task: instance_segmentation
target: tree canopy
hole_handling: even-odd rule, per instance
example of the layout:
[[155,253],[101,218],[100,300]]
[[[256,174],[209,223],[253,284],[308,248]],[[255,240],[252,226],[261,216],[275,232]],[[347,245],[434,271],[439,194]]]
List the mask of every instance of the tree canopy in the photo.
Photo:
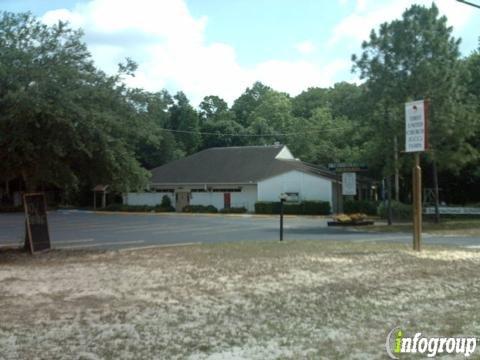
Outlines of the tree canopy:
[[[128,58],[120,65],[117,74],[108,75],[96,68],[80,31],[73,30],[63,22],[48,27],[30,14],[1,13],[0,21],[0,182],[21,177],[29,190],[47,184],[71,191],[106,183],[118,191],[141,188],[146,184],[150,169],[209,147],[272,144],[276,142],[287,144],[295,155],[303,160],[320,165],[336,162],[368,162],[370,178],[380,179],[395,169],[409,182],[409,158],[401,155],[404,136],[404,102],[427,97],[431,102],[431,150],[424,159],[439,166],[441,187],[446,189],[457,183],[456,199],[464,199],[461,183],[467,187],[480,180],[480,50],[462,58],[459,51],[460,39],[454,38],[446,20],[434,4],[429,7],[413,5],[397,20],[382,24],[362,45],[361,54],[352,57],[354,67],[363,81],[361,85],[342,82],[327,88],[312,87],[293,97],[259,82],[252,84],[230,105],[218,95],[207,95],[196,108],[182,91],[172,94],[165,90],[154,92],[128,88],[123,82],[126,76],[135,76],[136,64]],[[394,141],[398,142],[396,164]]]

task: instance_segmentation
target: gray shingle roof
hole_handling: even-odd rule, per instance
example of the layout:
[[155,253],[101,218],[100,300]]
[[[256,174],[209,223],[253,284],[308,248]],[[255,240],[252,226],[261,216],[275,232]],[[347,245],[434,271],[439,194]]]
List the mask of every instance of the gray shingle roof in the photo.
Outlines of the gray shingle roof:
[[151,183],[156,184],[235,184],[241,184],[256,183],[261,180],[294,170],[298,170],[303,172],[334,179],[334,174],[328,170],[307,164],[299,160],[287,160],[275,158],[282,149],[282,146],[246,146],[240,147],[213,148],[201,151],[185,158],[169,163],[151,170],[152,175]]

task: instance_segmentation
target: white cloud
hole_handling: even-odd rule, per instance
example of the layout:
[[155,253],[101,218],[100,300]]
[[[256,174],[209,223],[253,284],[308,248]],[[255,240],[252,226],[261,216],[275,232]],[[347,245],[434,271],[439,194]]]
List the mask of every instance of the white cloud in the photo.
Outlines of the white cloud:
[[[239,65],[234,48],[228,44],[220,43],[208,43],[205,38],[205,28],[207,24],[207,18],[194,18],[190,13],[184,0],[137,0],[133,3],[126,0],[92,0],[87,3],[80,3],[72,10],[60,9],[47,12],[42,18],[45,23],[51,24],[61,20],[70,21],[73,26],[85,29],[87,44],[97,65],[108,73],[115,73],[118,63],[128,56],[138,62],[139,67],[135,77],[127,80],[128,85],[154,91],[166,88],[171,91],[183,90],[196,106],[207,95],[220,95],[230,103],[255,81],[259,80],[274,88],[295,95],[310,86],[332,86],[336,71],[342,71],[349,67],[345,61],[334,61],[323,66],[305,61],[284,61],[272,59],[248,68]],[[305,41],[297,45],[298,50],[304,54],[314,51],[312,42]]]
[[296,44],[295,47],[300,53],[306,55],[310,54],[315,50],[315,46],[311,41],[307,40],[301,42]]
[[[401,18],[402,13],[413,4],[423,5],[429,7],[431,6],[433,0],[391,0],[387,1],[373,0],[357,0],[356,10],[337,24],[333,30],[332,35],[328,43],[329,47],[335,45],[342,41],[354,40],[356,44],[369,38],[370,31],[377,28],[382,23],[391,21],[397,18]],[[464,26],[470,22],[474,14],[473,9],[456,1],[448,0],[438,0],[434,2],[438,7],[441,14],[447,16],[449,25],[453,26],[457,37]]]

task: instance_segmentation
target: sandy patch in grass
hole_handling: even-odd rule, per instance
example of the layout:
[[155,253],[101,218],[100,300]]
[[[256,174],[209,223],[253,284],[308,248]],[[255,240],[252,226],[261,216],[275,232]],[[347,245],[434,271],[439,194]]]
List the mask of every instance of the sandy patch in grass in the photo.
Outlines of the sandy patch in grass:
[[282,244],[274,242],[223,244],[175,248],[152,249],[130,252],[52,252],[31,258],[22,254],[0,254],[0,358],[9,359],[211,359],[217,359],[384,358],[385,336],[392,327],[401,325],[411,330],[439,336],[480,335],[480,283],[478,279],[480,252],[440,248],[427,248],[421,255],[408,250],[407,246],[392,244],[367,244],[290,241]]

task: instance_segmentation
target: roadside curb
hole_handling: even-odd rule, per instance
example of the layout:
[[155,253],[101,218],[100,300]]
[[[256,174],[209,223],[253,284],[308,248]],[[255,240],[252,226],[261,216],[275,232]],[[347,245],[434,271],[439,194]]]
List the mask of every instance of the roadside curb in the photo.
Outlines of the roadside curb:
[[[254,214],[250,213],[236,214],[208,213],[193,213],[171,212],[136,212],[120,211],[76,210],[57,210],[67,213],[71,212],[74,213],[87,213],[101,215],[138,215],[149,216],[173,216],[206,217],[223,217],[246,218],[277,218],[280,216],[277,214]],[[322,219],[330,219],[332,215],[292,215],[284,215],[285,218],[299,218]]]

